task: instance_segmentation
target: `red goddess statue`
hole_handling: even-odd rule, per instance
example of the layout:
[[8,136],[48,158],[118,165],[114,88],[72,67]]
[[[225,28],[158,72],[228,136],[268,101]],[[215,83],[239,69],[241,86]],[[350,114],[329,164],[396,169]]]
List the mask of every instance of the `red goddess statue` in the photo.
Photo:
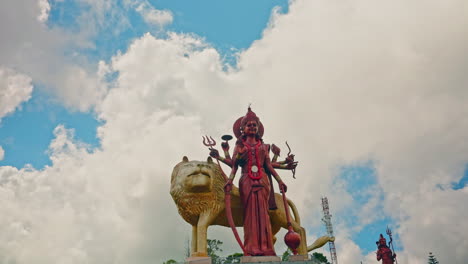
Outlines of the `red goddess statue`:
[[237,139],[232,158],[229,156],[229,146],[226,141],[221,144],[226,158],[221,157],[216,149],[211,149],[210,155],[220,160],[232,168],[230,175],[225,186],[225,191],[229,193],[232,189],[233,180],[239,167],[241,168],[241,176],[239,182],[239,188],[241,201],[243,205],[244,233],[244,248],[246,255],[257,256],[276,256],[273,244],[273,238],[268,211],[270,209],[276,209],[276,205],[274,201],[273,185],[271,181],[272,177],[277,181],[282,192],[286,192],[287,188],[274,168],[287,169],[294,170],[297,164],[294,160],[294,155],[288,155],[285,161],[275,161],[279,155],[279,148],[273,145],[272,150],[275,155],[272,162],[269,155],[270,146],[264,143],[262,138],[264,131],[264,127],[260,120],[253,111],[249,107],[246,115],[238,119],[234,124],[233,131]]

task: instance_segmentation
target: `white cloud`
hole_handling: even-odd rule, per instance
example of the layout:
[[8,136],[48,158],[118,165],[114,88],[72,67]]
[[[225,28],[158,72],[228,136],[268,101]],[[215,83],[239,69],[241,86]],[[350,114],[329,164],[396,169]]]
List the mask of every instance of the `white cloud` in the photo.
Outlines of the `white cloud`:
[[466,189],[452,190],[448,186],[462,177],[468,154],[468,125],[466,55],[468,17],[461,1],[426,1],[423,6],[401,1],[384,3],[363,0],[341,2],[319,1],[294,1],[287,15],[276,15],[265,35],[240,56],[239,69],[223,72],[219,54],[196,37],[173,34],[167,39],[158,39],[148,34],[133,42],[127,52],[114,56],[109,65],[101,65],[101,73],[108,68],[120,74],[109,92],[89,91],[98,97],[97,114],[105,122],[98,130],[102,148],[90,153],[72,138],[72,134],[62,127],[56,128],[56,138],[50,146],[53,165],[41,171],[0,167],[0,196],[5,205],[1,210],[0,231],[6,238],[0,244],[0,262],[37,263],[65,262],[72,263],[151,263],[172,258],[181,259],[188,226],[179,217],[168,193],[170,172],[183,155],[200,160],[208,154],[200,142],[200,135],[209,134],[215,137],[231,132],[233,120],[245,113],[249,101],[265,125],[265,141],[280,144],[287,139],[300,163],[295,182],[285,173],[280,173],[289,186],[289,197],[296,201],[308,231],[320,227],[320,195],[329,196],[337,238],[338,260],[343,263],[359,261],[365,253],[350,239],[353,229],[344,221],[348,208],[360,207],[363,214],[360,225],[364,225],[377,206],[374,198],[365,206],[358,204],[337,180],[340,166],[370,160],[375,164],[378,185],[383,195],[383,207],[396,221],[405,252],[398,252],[400,262],[423,263],[429,251],[433,251],[441,262],[460,263],[466,259],[467,228],[453,219],[465,219]]
[[106,65],[102,62],[100,62],[98,72],[98,74],[94,73],[90,73],[81,67],[71,65],[65,69],[62,75],[57,77],[57,83],[58,87],[66,87],[66,89],[57,89],[56,93],[65,105],[72,108],[76,108],[82,111],[86,111],[92,108],[102,100],[107,91],[107,86],[104,80],[106,72]]
[[[339,243],[337,243],[337,256],[340,264],[341,263],[359,263],[362,259],[362,254],[361,249],[357,246],[355,242],[351,241],[349,238],[337,236],[337,239],[339,239]],[[329,259],[329,252],[326,252],[325,254]],[[327,247],[328,245],[324,246]]]
[[145,2],[140,4],[139,4],[136,9],[143,17],[144,19],[147,23],[162,27],[163,26],[172,23],[173,19],[172,13],[170,11],[166,10],[160,10],[156,9],[149,4]]
[[93,1],[79,0],[78,5],[82,7],[75,20],[79,29],[76,33],[56,26],[50,28],[44,24],[50,11],[50,3],[46,0],[19,0],[17,1],[0,1],[0,35],[2,39],[0,46],[0,60],[3,66],[25,73],[35,82],[51,92],[73,109],[84,111],[91,110],[101,98],[106,89],[100,81],[100,77],[95,73],[99,70],[82,56],[73,51],[77,49],[81,50],[85,49],[90,50],[95,49],[94,44],[89,40],[96,37],[103,29],[117,36],[128,24],[126,17],[122,16],[122,10],[114,9],[113,1],[105,0]]
[[1,145],[0,147],[0,161],[4,159],[4,155],[5,153],[3,148],[2,147]]
[[50,11],[51,8],[49,3],[48,0],[38,0],[38,4],[40,9],[40,13],[37,17],[38,20],[43,23],[47,21]]
[[31,78],[28,76],[17,72],[11,69],[4,67],[0,65],[0,119],[6,115],[15,111],[15,109],[19,107],[22,102],[29,100],[33,89],[31,82]]
[[[457,211],[462,218],[462,205],[467,196],[463,190],[453,191],[448,186],[461,178],[467,162],[468,145],[464,139],[468,129],[466,100],[468,92],[465,88],[468,80],[463,73],[466,63],[466,9],[460,8],[462,1],[454,1],[441,5],[436,1],[425,2],[424,13],[416,6],[397,1],[384,5],[368,1],[351,2],[297,1],[290,7],[290,14],[280,16],[272,23],[274,27],[264,33],[264,37],[256,43],[241,56],[240,74],[250,81],[250,86],[260,88],[265,97],[265,112],[270,123],[267,127],[275,133],[274,141],[281,140],[278,131],[290,138],[289,144],[294,144],[293,139],[301,139],[297,144],[297,157],[304,157],[299,170],[312,178],[307,185],[302,182],[290,188],[296,190],[306,187],[301,196],[306,197],[306,193],[331,193],[330,200],[334,201],[335,211],[356,206],[338,185],[336,191],[329,190],[335,166],[369,159],[374,160],[379,184],[384,193],[384,208],[386,213],[396,218],[404,248],[420,248],[407,251],[408,259],[427,259],[427,251],[439,249],[438,260],[459,263],[467,255],[449,250],[465,244],[468,239],[468,233],[451,224]],[[434,225],[416,229],[411,224],[432,217],[433,213],[439,215],[438,228]],[[457,203],[448,204],[442,200],[432,200],[437,184],[445,186],[443,194]],[[444,241],[444,246],[436,244],[445,232],[455,234]],[[311,196],[312,201],[306,205],[316,207],[319,201]],[[419,237],[425,237],[423,245],[415,243]],[[338,213],[335,222],[347,216]],[[431,203],[444,205],[434,207]],[[381,210],[374,214],[384,214]]]

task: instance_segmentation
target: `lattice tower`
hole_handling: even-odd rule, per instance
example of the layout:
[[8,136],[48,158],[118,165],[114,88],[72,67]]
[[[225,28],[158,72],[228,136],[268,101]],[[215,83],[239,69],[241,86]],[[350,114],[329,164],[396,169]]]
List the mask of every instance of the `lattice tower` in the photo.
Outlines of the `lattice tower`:
[[[327,197],[323,197],[322,199],[322,203],[324,218],[323,216],[322,220],[325,224],[327,232],[327,236],[334,237],[332,224],[331,221],[331,216],[332,216],[329,211],[329,206]],[[331,264],[338,264],[337,259],[336,249],[335,246],[334,241],[330,241],[329,244],[331,259]]]

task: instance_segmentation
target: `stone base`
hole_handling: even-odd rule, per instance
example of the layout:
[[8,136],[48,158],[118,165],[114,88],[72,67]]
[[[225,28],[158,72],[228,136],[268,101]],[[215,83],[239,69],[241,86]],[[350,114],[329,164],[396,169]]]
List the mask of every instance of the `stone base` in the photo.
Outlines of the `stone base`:
[[186,259],[185,263],[188,264],[212,264],[211,257],[190,257]]
[[309,260],[309,256],[307,254],[305,255],[290,255],[288,259],[288,261],[292,262],[301,261]]
[[281,258],[277,256],[244,256],[242,257],[241,258],[241,263],[253,263],[270,262],[280,262],[281,260]]

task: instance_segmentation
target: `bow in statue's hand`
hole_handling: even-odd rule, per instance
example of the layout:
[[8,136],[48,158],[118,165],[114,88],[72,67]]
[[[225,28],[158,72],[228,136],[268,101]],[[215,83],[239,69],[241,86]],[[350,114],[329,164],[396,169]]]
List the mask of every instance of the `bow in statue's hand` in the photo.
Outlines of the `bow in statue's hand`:
[[229,179],[226,183],[224,187],[224,190],[226,193],[230,193],[232,190],[233,182],[232,184],[232,179]]

